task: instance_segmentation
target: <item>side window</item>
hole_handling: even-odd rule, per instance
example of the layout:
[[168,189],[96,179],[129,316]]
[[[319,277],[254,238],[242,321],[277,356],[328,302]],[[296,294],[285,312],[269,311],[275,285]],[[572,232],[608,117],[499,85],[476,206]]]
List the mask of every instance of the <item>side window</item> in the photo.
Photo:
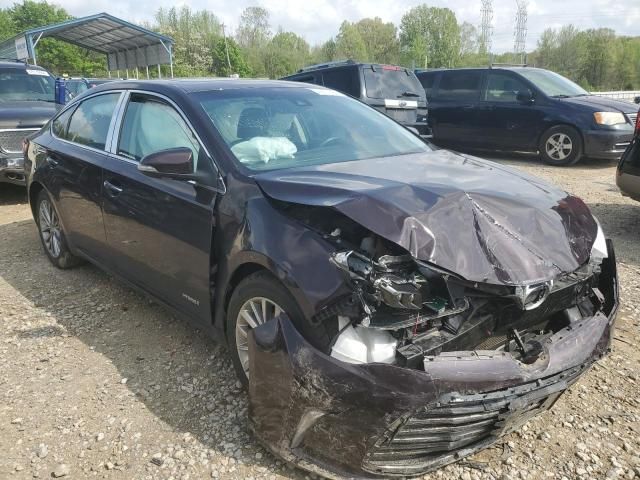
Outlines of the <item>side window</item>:
[[462,70],[458,71],[448,71],[442,72],[438,90],[437,98],[443,100],[469,101],[478,99],[480,95],[480,90],[481,72],[472,70]]
[[359,77],[357,68],[336,68],[336,69],[323,72],[322,75],[324,86],[332,89],[337,90],[357,98],[361,96]]
[[494,72],[488,72],[487,87],[484,96],[484,100],[494,102],[516,102],[516,98],[518,91],[522,91],[527,90],[528,87],[521,81],[515,77],[506,73]]
[[115,107],[120,96],[120,92],[96,96],[83,101],[75,110],[71,116],[65,138],[70,141],[95,148],[104,150],[107,136],[111,120]]
[[295,81],[300,82],[313,84],[317,83],[314,76],[312,75],[306,75],[308,76],[304,76],[296,78],[295,77]]
[[425,91],[426,97],[429,98],[431,97],[433,86],[435,82],[436,74],[434,73],[423,73],[418,76],[420,82]]
[[55,136],[59,138],[66,139],[68,125],[70,116],[74,112],[74,108],[70,108],[64,112],[53,120],[52,125],[52,131]]
[[158,98],[142,94],[132,94],[126,110],[121,129],[117,153],[132,160],[139,161],[144,157],[152,153],[172,148],[183,147],[189,148],[193,151],[194,165],[197,161],[200,149],[199,143],[186,123],[174,108]]

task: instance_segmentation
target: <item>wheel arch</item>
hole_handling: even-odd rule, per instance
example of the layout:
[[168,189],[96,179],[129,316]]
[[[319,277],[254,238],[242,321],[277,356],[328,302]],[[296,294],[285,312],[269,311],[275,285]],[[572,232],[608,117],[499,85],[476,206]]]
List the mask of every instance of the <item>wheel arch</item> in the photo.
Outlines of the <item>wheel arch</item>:
[[583,134],[581,128],[574,124],[568,121],[557,121],[552,124],[543,130],[537,138],[537,145],[539,149],[542,139],[547,133],[550,130],[557,127],[569,127],[575,130],[578,134],[580,139],[582,152],[584,152],[585,143]]
[[34,181],[29,185],[28,194],[28,198],[32,214],[35,220],[36,210],[35,212],[37,198],[41,191],[45,189],[44,185],[38,181]]

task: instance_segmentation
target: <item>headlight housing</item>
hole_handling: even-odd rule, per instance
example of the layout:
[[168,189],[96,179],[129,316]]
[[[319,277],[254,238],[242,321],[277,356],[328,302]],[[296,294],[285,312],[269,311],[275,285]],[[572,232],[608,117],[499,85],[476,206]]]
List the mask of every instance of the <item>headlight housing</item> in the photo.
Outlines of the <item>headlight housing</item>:
[[611,126],[619,124],[623,124],[627,123],[625,116],[619,112],[594,112],[594,119],[597,125],[602,125]]
[[594,217],[596,221],[598,230],[596,238],[592,247],[590,259],[592,263],[593,262],[600,264],[602,260],[608,257],[608,251],[606,243],[606,239],[600,224],[598,220]]

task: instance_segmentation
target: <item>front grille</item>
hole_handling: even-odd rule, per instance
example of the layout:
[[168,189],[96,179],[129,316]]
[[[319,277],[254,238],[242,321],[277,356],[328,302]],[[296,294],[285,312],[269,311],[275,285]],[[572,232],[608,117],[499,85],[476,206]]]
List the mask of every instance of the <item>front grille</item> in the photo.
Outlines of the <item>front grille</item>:
[[638,115],[637,111],[636,113],[628,113],[626,114],[632,125],[635,125],[637,120]]
[[4,153],[12,154],[22,152],[22,143],[23,139],[32,133],[38,131],[38,129],[9,129],[7,130],[0,130],[0,150]]
[[363,463],[363,469],[374,473],[394,476],[415,475],[421,474],[457,460],[492,443],[495,439],[518,428],[539,413],[551,407],[560,394],[577,378],[588,365],[581,365],[561,374],[505,390],[482,394],[468,395],[451,394],[443,396],[438,403],[420,409],[409,415],[399,418],[368,452]]

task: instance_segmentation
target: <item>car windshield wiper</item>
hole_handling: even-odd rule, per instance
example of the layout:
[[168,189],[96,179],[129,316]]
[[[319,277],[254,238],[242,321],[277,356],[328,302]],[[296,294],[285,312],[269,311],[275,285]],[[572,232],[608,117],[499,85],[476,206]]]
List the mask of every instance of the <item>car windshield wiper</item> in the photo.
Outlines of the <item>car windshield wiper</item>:
[[563,94],[559,94],[557,95],[553,95],[550,97],[555,98],[570,98],[573,96],[571,95]]
[[408,91],[406,91],[397,96],[400,97],[420,97],[420,94],[418,94],[414,92]]

